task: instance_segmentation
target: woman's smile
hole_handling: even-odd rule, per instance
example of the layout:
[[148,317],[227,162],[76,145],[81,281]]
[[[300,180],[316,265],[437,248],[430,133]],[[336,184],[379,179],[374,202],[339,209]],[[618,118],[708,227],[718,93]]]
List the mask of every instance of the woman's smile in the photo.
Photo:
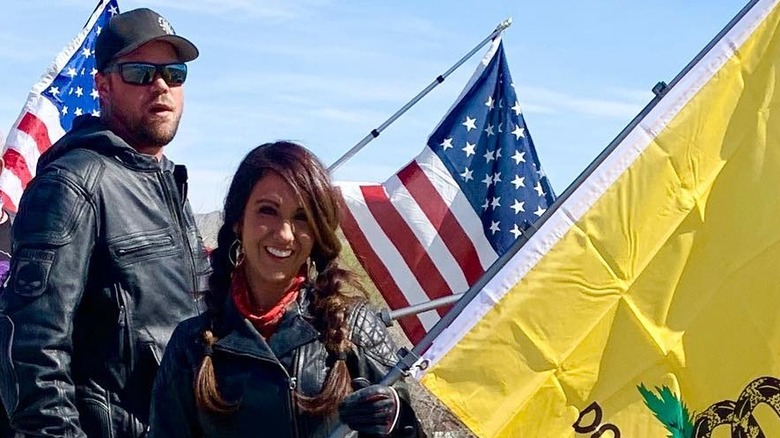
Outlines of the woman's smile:
[[295,279],[311,253],[314,241],[308,217],[295,190],[278,174],[269,170],[255,185],[251,193],[241,222],[237,230],[245,250],[246,271],[250,289],[257,303],[275,303]]

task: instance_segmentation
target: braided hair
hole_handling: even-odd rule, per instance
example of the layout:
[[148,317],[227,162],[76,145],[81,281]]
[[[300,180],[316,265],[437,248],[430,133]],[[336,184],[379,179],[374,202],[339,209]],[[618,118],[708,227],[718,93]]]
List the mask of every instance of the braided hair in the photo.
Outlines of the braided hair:
[[222,309],[229,292],[234,263],[231,259],[232,246],[238,237],[234,230],[241,221],[250,195],[257,182],[269,171],[277,173],[293,188],[303,206],[315,237],[310,259],[319,270],[308,286],[312,297],[309,311],[313,316],[312,323],[323,335],[323,341],[329,354],[336,359],[327,376],[322,391],[317,396],[307,396],[296,392],[296,402],[302,411],[317,415],[333,412],[341,400],[351,391],[350,384],[351,379],[346,363],[346,355],[350,347],[347,310],[357,299],[346,290],[363,291],[354,273],[339,266],[338,259],[341,249],[341,243],[336,233],[340,218],[339,197],[322,163],[309,151],[302,146],[287,140],[259,145],[242,160],[233,178],[225,200],[222,225],[217,236],[217,246],[211,254],[213,271],[210,278],[206,301],[209,324],[202,336],[206,351],[198,371],[195,384],[195,395],[198,406],[205,411],[224,414],[238,409],[237,403],[225,400],[219,392],[210,353],[211,347],[221,334],[214,332],[223,316]]

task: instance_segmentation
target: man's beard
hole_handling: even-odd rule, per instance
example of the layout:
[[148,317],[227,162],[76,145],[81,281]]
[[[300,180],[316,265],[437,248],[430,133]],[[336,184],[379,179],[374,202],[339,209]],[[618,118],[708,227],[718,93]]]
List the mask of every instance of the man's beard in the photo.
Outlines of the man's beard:
[[141,120],[134,128],[132,134],[136,141],[143,145],[161,147],[165,146],[171,142],[175,136],[177,132],[180,120],[180,114],[173,123],[149,123],[145,120]]

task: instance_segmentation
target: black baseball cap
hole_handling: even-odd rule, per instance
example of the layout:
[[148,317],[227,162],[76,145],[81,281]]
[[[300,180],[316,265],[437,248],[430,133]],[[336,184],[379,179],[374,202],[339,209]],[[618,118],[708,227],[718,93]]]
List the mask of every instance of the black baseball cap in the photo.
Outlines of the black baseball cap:
[[147,43],[154,40],[166,41],[173,45],[181,62],[187,62],[196,59],[199,54],[198,49],[188,40],[175,34],[174,30],[168,21],[157,13],[147,8],[139,8],[116,15],[111,18],[107,27],[102,30],[96,41],[95,51],[96,65],[98,71],[104,70],[112,60],[127,54]]

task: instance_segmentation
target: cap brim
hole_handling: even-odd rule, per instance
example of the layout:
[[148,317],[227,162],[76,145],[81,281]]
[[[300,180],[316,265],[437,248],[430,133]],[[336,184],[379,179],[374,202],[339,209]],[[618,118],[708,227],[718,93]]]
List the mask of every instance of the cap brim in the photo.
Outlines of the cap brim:
[[172,44],[176,51],[179,61],[184,62],[188,62],[194,60],[199,56],[199,52],[195,45],[188,40],[177,35],[163,35],[161,36],[153,37],[133,45],[127,47],[115,54],[113,58],[114,60],[130,53],[142,46],[153,41],[164,41]]

